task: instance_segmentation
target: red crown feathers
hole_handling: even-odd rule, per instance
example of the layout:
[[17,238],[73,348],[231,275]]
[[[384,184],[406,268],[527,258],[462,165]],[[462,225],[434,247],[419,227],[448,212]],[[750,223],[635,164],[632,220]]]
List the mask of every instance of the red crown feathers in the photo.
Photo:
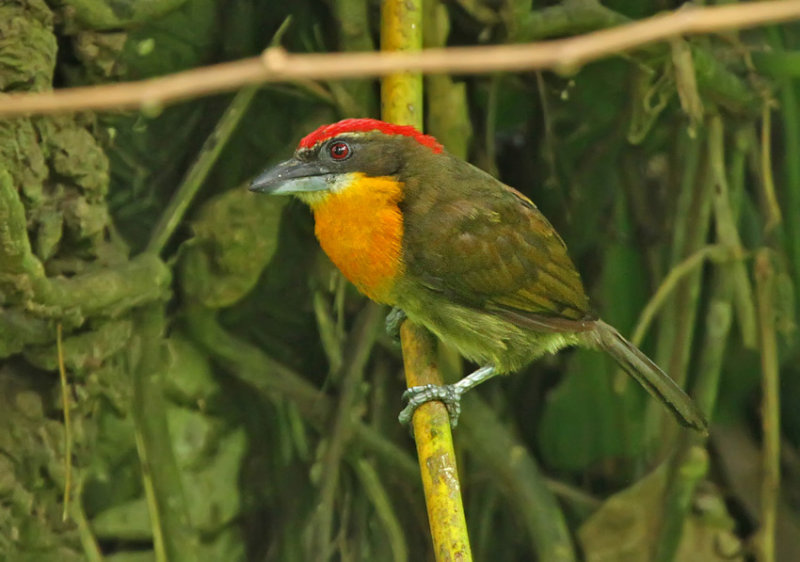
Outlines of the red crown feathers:
[[395,125],[374,119],[365,118],[351,119],[353,118],[322,126],[306,136],[300,141],[299,148],[310,148],[324,141],[343,133],[353,133],[375,131],[379,131],[386,134],[407,136],[412,138],[422,145],[428,147],[436,153],[441,153],[444,147],[432,136],[423,134],[412,126]]

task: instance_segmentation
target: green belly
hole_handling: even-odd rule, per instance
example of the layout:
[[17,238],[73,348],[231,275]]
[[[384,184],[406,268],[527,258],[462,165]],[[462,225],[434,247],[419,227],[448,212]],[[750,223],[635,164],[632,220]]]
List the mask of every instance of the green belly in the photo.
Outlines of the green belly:
[[397,304],[411,320],[426,327],[443,341],[454,347],[467,359],[481,365],[492,364],[501,373],[513,372],[541,356],[579,343],[581,337],[575,333],[537,332],[520,327],[496,315],[451,302],[438,293],[423,293],[413,298],[399,298]]

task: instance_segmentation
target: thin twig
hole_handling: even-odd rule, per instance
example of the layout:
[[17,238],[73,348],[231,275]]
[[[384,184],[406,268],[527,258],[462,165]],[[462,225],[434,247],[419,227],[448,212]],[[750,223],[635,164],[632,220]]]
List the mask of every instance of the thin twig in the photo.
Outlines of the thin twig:
[[397,562],[405,562],[409,559],[408,550],[402,525],[399,520],[385,487],[382,483],[378,472],[372,464],[362,457],[354,462],[354,467],[365,492],[373,506],[378,517],[382,524],[387,536],[393,560]]
[[704,446],[705,438],[699,435],[688,435],[684,433],[679,436],[680,446],[677,452],[672,458],[669,468],[672,474],[667,483],[668,487],[663,502],[666,519],[662,522],[663,528],[659,540],[653,544],[654,552],[654,562],[679,562],[676,556],[682,538],[685,519],[691,508],[693,497],[698,484],[707,475],[709,464],[709,456]]
[[[682,175],[678,203],[675,219],[671,261],[675,264],[703,247],[711,227],[712,198],[714,186],[707,157],[707,139],[703,138],[704,130],[700,128],[697,132],[697,140],[686,139],[687,171]],[[684,386],[687,378],[697,314],[700,307],[701,269],[694,269],[678,286],[660,321],[657,361],[679,385]],[[645,441],[651,444],[650,459],[668,454],[672,450],[677,434],[677,426],[667,416],[667,412],[655,401],[649,401],[646,407],[645,420]]]
[[197,158],[189,169],[179,187],[173,195],[167,207],[162,214],[152,234],[146,250],[157,255],[161,252],[175,230],[182,221],[189,206],[200,189],[230,137],[249,107],[258,88],[251,86],[239,91],[222,116],[211,133],[206,139],[198,154]]
[[[713,195],[713,205],[717,240],[727,248],[735,258],[739,258],[744,251],[737,226],[737,219],[732,206],[725,159],[725,136],[722,118],[717,114],[709,119],[708,134],[708,152],[710,168],[715,184]],[[757,339],[756,316],[753,291],[745,264],[740,260],[731,262],[728,273],[734,282],[734,305],[743,345],[748,348],[755,349]]]
[[[709,291],[702,345],[698,347],[694,381],[691,396],[709,421],[713,421],[723,368],[726,348],[730,335],[735,305],[735,292],[736,278],[731,272],[732,268],[741,265],[741,261],[715,265]],[[690,516],[694,494],[699,483],[705,476],[708,466],[708,458],[705,452],[707,436],[683,433],[679,439],[677,451],[670,460],[670,476],[665,493],[663,519],[655,552],[655,562],[673,562],[683,539],[686,520]],[[745,188],[745,176],[744,172],[746,145],[739,143],[735,145],[728,163],[724,162],[722,127],[712,124],[709,134],[711,169],[717,176],[718,187],[713,197],[725,199],[714,203],[718,206],[724,206],[724,215],[720,220],[735,225],[738,219],[740,209],[731,202],[741,199]],[[742,255],[742,249],[736,250],[728,243],[721,246],[730,257]],[[718,235],[721,241],[726,242],[731,239]],[[717,225],[718,232],[723,226]]]
[[163,306],[153,305],[141,308],[134,314],[135,332],[130,346],[128,362],[133,392],[131,409],[134,428],[134,436],[141,467],[141,473],[154,541],[154,557],[157,562],[192,562],[199,559],[197,549],[199,545],[195,531],[191,523],[190,511],[185,497],[181,473],[170,436],[162,378],[169,361],[164,349],[164,336],[165,320]]
[[72,480],[72,435],[69,396],[69,389],[64,362],[62,339],[62,323],[57,323],[57,336],[56,340],[58,364],[60,379],[62,406],[64,413],[65,443],[65,479],[63,501],[62,520],[66,521],[69,513],[70,495]]
[[544,477],[543,481],[552,494],[559,497],[566,504],[570,507],[584,509],[591,513],[600,508],[603,503],[603,500],[575,486],[555,479]]
[[661,283],[653,296],[649,301],[640,315],[636,326],[631,337],[631,341],[635,346],[640,346],[653,320],[658,312],[664,305],[667,299],[673,292],[684,277],[708,260],[717,262],[731,259],[730,252],[723,246],[718,244],[704,247],[692,254],[673,268]]
[[761,161],[762,187],[765,199],[766,209],[768,214],[765,226],[765,233],[770,234],[782,221],[782,217],[780,205],[777,196],[772,172],[771,143],[772,130],[771,125],[771,112],[772,108],[769,100],[766,100],[763,105],[762,116],[761,139]]
[[779,370],[775,323],[774,292],[775,277],[769,249],[763,248],[756,253],[755,272],[757,291],[762,373],[762,404],[761,408],[763,439],[763,475],[761,491],[761,524],[758,557],[759,562],[775,562],[775,539],[778,502],[780,490],[780,433]]
[[[668,301],[669,297],[674,294],[680,286],[680,284],[688,275],[693,273],[707,261],[719,262],[731,259],[729,250],[723,246],[718,244],[703,247],[692,254],[671,269],[645,307],[639,316],[637,323],[630,338],[632,343],[637,346],[641,345],[654,319]],[[614,378],[613,386],[616,392],[622,393],[631,379],[623,370],[619,369]]]
[[[249,108],[258,89],[255,85],[241,89],[230,103],[212,131],[203,144],[197,157],[183,179],[179,187],[174,193],[167,207],[160,217],[146,249],[155,254],[160,254],[173,233],[183,219],[185,214],[239,123]],[[270,42],[271,47],[277,46],[291,24],[291,15],[284,20]]]
[[[781,113],[780,143],[786,155],[800,155],[800,119],[798,112],[796,81],[785,79],[780,82],[779,101]],[[782,202],[784,214],[789,217],[800,217],[800,159],[793,157],[783,158],[780,179],[783,197]],[[793,274],[795,295],[800,294],[800,220],[788,220],[783,223],[786,231],[788,252],[791,270]],[[775,28],[765,30],[773,54],[784,52],[783,41],[779,30]],[[800,317],[800,299],[795,299],[795,318]]]
[[328,560],[334,516],[336,495],[339,485],[341,462],[347,451],[347,446],[353,434],[356,420],[353,411],[355,407],[360,383],[363,379],[364,369],[375,341],[378,326],[383,318],[382,307],[370,302],[360,313],[346,345],[347,355],[343,364],[343,374],[341,381],[340,395],[328,443],[321,461],[323,472],[317,509],[314,522],[315,530],[313,540],[310,546],[310,555],[317,560]]
[[83,488],[83,479],[79,473],[76,486],[76,496],[79,500],[72,503],[71,508],[71,516],[77,527],[78,535],[83,548],[83,552],[87,562],[103,562],[104,558],[101,550],[87,517],[81,501]]
[[317,322],[317,327],[319,336],[323,351],[327,357],[330,373],[339,373],[344,359],[342,333],[338,330],[337,321],[331,313],[327,296],[320,290],[314,290],[312,299],[313,308]]
[[772,0],[768,1],[708,7],[688,7],[635,22],[571,38],[528,44],[429,49],[421,52],[302,54],[290,54],[279,48],[268,48],[262,56],[200,68],[142,81],[66,89],[52,92],[7,95],[0,107],[0,116],[59,113],[73,111],[141,108],[155,110],[168,103],[234,90],[249,84],[317,79],[337,79],[382,76],[403,72],[468,74],[547,69],[573,70],[589,62],[655,42],[683,35],[710,33],[789,21],[800,18],[800,0]]

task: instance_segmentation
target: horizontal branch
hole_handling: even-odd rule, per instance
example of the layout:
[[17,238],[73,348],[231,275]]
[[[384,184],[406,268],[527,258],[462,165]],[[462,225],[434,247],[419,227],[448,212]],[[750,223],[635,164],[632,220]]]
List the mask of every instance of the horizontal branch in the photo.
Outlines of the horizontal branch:
[[760,2],[707,7],[688,7],[635,22],[570,38],[527,44],[430,49],[419,52],[382,52],[306,54],[291,54],[280,48],[268,48],[262,56],[209,66],[142,81],[73,88],[33,94],[9,94],[0,98],[0,117],[34,114],[48,114],[81,110],[156,109],[166,104],[201,96],[231,91],[246,85],[267,82],[375,77],[403,71],[414,71],[426,73],[472,74],[532,70],[574,70],[591,61],[677,36],[746,28],[800,19],[800,0],[773,0]]

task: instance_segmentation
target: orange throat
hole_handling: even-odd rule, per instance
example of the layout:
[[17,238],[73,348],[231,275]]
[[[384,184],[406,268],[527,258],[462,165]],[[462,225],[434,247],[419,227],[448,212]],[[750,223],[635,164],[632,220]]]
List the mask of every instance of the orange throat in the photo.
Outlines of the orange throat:
[[393,290],[396,278],[403,273],[402,251],[403,217],[398,205],[402,199],[402,184],[392,177],[369,177],[359,173],[349,174],[347,183],[341,189],[330,192],[318,200],[309,201],[315,216],[315,233],[324,251],[345,276],[363,293],[374,301],[393,305]]

